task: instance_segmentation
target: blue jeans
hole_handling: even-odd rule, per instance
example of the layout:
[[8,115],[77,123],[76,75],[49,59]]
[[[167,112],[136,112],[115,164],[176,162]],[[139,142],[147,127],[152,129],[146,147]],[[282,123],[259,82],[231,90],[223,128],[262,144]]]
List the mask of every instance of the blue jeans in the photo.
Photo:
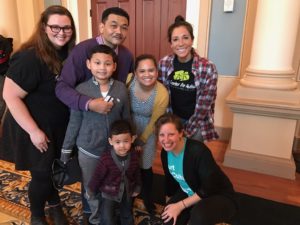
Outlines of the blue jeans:
[[[81,168],[82,176],[82,182],[84,189],[84,190],[88,190],[88,186],[89,182],[93,175],[99,159],[91,157],[85,154],[80,151],[78,151],[78,156],[79,164]],[[91,213],[91,215],[89,219],[89,222],[93,224],[99,224],[100,220],[100,200],[99,195],[96,196],[86,200],[89,206]]]

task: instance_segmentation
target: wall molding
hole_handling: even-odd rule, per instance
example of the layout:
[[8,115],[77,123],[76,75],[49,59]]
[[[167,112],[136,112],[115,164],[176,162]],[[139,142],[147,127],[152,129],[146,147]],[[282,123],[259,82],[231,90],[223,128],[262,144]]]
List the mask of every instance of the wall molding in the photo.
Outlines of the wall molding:
[[271,156],[261,155],[253,153],[239,151],[231,148],[231,143],[229,143],[223,164],[225,166],[231,167],[244,170],[271,175],[294,180],[295,176],[296,167],[293,158],[289,159],[276,158]]

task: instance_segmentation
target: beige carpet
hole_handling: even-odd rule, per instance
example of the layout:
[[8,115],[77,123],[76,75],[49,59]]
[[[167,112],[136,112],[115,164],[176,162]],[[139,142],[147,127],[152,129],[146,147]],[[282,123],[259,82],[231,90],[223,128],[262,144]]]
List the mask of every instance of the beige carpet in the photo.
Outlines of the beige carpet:
[[8,214],[0,212],[0,225],[29,225],[29,223],[26,223],[26,222],[14,217],[8,215]]
[[[27,193],[30,176],[28,172],[24,171],[15,171],[14,164],[0,160],[0,225],[27,225],[30,220],[30,213]],[[81,225],[83,221],[82,216],[82,211],[80,189],[80,182],[69,186],[65,186],[63,190],[60,191],[60,197],[64,205],[63,206],[65,213],[68,215],[69,225]],[[155,217],[150,217],[145,211],[144,205],[140,199],[136,199],[134,209],[135,225],[160,225],[161,223],[160,219],[159,219],[163,206],[157,204],[157,213]],[[9,221],[15,221],[15,223],[3,223]],[[46,213],[47,215],[47,208]]]
[[[0,207],[0,225],[6,225],[10,224],[21,225],[28,224],[30,216],[30,212],[28,208],[24,206],[9,201],[3,197],[2,193],[9,191],[9,189],[13,189],[17,186],[19,186],[21,190],[27,183],[30,179],[28,172],[18,172],[14,170],[14,164],[10,163],[0,160],[0,170],[1,172],[0,177],[5,176],[5,171],[17,173],[17,174],[22,175],[22,179],[18,181],[14,181],[14,182],[2,180],[1,182],[2,186],[1,188]],[[8,182],[6,185],[2,185],[6,183],[4,182]]]

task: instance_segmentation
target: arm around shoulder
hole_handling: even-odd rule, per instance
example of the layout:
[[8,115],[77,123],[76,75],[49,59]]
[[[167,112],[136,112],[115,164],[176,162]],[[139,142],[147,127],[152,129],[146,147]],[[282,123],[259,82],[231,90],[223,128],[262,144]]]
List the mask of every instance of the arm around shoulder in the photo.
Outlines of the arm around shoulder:
[[91,75],[86,66],[86,57],[83,53],[79,54],[79,50],[75,47],[65,62],[62,70],[57,82],[55,91],[58,98],[65,104],[72,109],[86,111],[88,102],[91,98],[85,95],[79,93],[75,88],[78,84],[86,80]]

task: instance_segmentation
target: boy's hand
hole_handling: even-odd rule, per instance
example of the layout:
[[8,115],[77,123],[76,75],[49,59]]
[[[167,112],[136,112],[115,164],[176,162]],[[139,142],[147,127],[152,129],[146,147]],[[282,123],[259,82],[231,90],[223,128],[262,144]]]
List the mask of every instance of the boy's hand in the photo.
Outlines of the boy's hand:
[[89,200],[95,197],[96,196],[95,193],[91,192],[93,191],[87,190],[86,191],[84,194],[85,198],[88,200]]
[[96,98],[98,99],[93,99],[89,102],[88,106],[89,110],[95,112],[103,114],[106,114],[110,112],[114,104],[113,102],[107,102],[102,98]]
[[61,161],[65,164],[68,162],[71,157],[72,150],[61,149],[63,150],[61,150],[61,154],[60,161]]

